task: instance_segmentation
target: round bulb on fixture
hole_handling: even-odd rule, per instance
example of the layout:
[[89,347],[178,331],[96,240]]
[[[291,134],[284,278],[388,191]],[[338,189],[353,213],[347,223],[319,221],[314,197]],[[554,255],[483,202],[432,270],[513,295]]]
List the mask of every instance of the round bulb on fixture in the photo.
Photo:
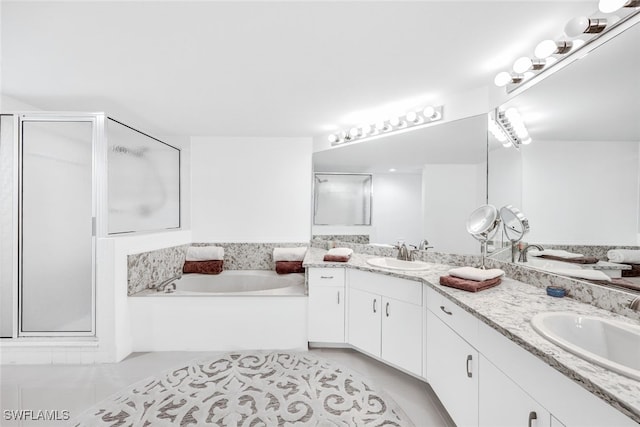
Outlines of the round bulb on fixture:
[[623,7],[624,7],[628,0],[599,0],[599,10],[604,13],[610,13],[614,12]]
[[407,113],[406,116],[407,121],[414,123],[417,123],[419,120],[419,118],[416,112],[412,111],[411,111]]
[[527,139],[522,140],[522,144],[527,145],[531,143],[532,142],[532,138],[530,137],[525,138]]
[[541,42],[535,47],[534,53],[536,57],[542,59],[547,58],[553,54],[554,54],[557,49],[557,45],[555,41],[549,39]]
[[373,130],[371,125],[367,124],[366,124],[362,126],[362,131],[364,135],[366,135],[371,134]]
[[390,119],[389,122],[392,127],[399,127],[402,123],[401,119],[397,116]]
[[331,143],[336,143],[338,140],[338,136],[335,134],[330,134],[328,137],[328,141]]
[[582,16],[574,18],[567,23],[565,27],[565,32],[568,36],[572,37],[576,37],[584,33],[588,28],[590,24],[588,17]]
[[495,85],[499,87],[502,87],[508,84],[512,79],[510,73],[504,71],[497,74],[494,80]]
[[517,73],[521,74],[527,71],[531,68],[533,64],[531,59],[528,57],[522,57],[518,59],[517,59],[514,64],[513,66],[513,70]]
[[349,134],[350,134],[352,138],[354,138],[358,137],[362,135],[360,128],[355,127],[350,129]]
[[513,145],[511,141],[507,141],[502,144],[504,146],[502,147],[508,148],[513,146]]
[[387,130],[387,126],[385,122],[383,121],[379,121],[381,122],[377,122],[375,126],[378,131],[383,131]]
[[428,119],[433,119],[435,118],[437,113],[434,107],[432,106],[426,106],[423,111],[423,115]]

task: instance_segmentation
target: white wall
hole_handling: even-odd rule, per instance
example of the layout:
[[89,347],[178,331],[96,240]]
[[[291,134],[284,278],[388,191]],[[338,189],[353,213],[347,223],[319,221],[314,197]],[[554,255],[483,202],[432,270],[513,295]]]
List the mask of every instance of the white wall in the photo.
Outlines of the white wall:
[[485,204],[486,190],[485,164],[439,164],[437,165],[425,165],[423,171],[424,233],[434,251],[449,253],[468,254],[479,254],[481,244],[466,232],[466,221],[471,212],[481,205]]
[[638,180],[638,142],[627,142],[536,141],[523,148],[522,172],[523,176],[522,212],[529,218],[531,230],[527,239],[534,242],[555,243],[593,244],[597,245],[618,244],[636,245],[638,232],[638,215],[640,191]]
[[522,151],[512,148],[501,148],[489,152],[488,185],[489,190],[488,195],[490,204],[494,205],[498,209],[506,205],[512,205],[518,209],[522,210]]
[[310,237],[310,216],[312,177],[311,138],[249,138],[193,137],[191,141],[191,227],[194,241],[199,242],[229,241],[234,242],[267,242],[308,241]]

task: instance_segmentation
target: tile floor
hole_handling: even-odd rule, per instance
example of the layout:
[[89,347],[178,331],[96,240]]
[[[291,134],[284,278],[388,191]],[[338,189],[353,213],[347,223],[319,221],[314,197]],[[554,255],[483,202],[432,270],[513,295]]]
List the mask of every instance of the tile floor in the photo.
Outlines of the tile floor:
[[[65,425],[65,422],[37,421],[8,421],[4,410],[30,409],[37,410],[69,410],[72,417],[131,384],[149,376],[157,374],[195,358],[205,357],[211,353],[199,352],[155,352],[151,353],[134,353],[118,364],[87,365],[4,365],[0,367],[1,392],[0,397],[0,425],[9,427],[54,426]],[[371,385],[383,390],[397,402],[417,426],[449,427],[454,425],[427,384],[383,364],[369,357],[349,349],[311,349],[317,355],[334,361],[338,364],[349,368],[368,380]]]

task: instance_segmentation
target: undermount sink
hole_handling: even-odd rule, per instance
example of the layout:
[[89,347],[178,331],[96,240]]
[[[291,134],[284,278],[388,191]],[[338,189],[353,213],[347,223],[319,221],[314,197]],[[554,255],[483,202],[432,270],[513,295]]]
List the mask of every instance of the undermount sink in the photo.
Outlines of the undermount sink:
[[530,256],[527,262],[520,262],[522,265],[539,269],[548,270],[550,271],[556,269],[582,269],[580,264],[573,263],[546,259]]
[[540,334],[547,339],[568,351],[582,358],[623,375],[640,381],[640,326],[636,326],[625,323],[593,316],[583,316],[575,313],[559,312],[546,312],[535,315],[531,321],[532,327]]
[[426,270],[430,268],[430,264],[420,261],[410,261],[400,260],[395,258],[385,257],[377,258],[366,259],[368,264],[376,267],[397,270],[408,270],[415,271]]

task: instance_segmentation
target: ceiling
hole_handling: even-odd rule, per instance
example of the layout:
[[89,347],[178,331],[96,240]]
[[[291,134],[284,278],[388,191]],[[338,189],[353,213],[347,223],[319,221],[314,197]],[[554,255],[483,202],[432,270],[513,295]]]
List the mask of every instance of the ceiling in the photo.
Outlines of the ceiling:
[[538,41],[559,36],[565,23],[574,16],[592,14],[597,8],[597,1],[406,1],[319,1],[254,2],[186,1],[128,1],[44,2],[4,0],[1,5],[2,67],[2,94],[46,110],[103,111],[140,129],[159,135],[272,136],[315,136],[328,133],[334,126],[347,127],[380,113],[381,105],[395,110],[442,101],[450,94],[487,87],[492,91],[495,73],[509,68],[516,57],[530,54]]

